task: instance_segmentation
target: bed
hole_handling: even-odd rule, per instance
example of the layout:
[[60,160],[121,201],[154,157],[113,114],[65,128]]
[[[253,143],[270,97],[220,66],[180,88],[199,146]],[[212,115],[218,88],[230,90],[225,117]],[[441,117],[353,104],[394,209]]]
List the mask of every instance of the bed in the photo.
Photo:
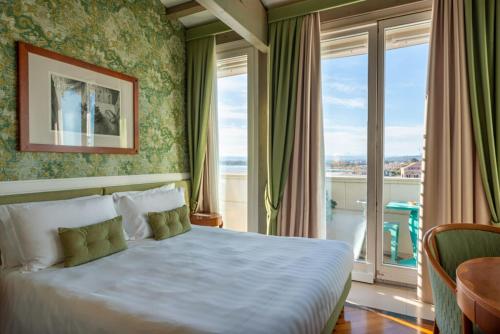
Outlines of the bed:
[[[0,275],[0,332],[5,333],[331,333],[345,302],[350,287],[353,258],[351,246],[341,241],[323,241],[310,239],[269,237],[253,233],[244,233],[194,225],[190,232],[158,242],[152,239],[129,241],[127,250],[83,265],[67,268],[57,265],[34,273],[21,273],[17,270],[3,271]],[[57,192],[38,196],[32,195],[24,197],[32,201],[41,198],[59,199],[83,195],[80,191],[70,193]],[[114,190],[109,188],[89,191],[107,193],[125,189],[121,187]],[[0,203],[13,202],[13,197],[0,197]],[[23,196],[16,196],[16,202],[22,201]],[[145,189],[151,185],[139,186]],[[135,186],[126,189],[139,189]]]

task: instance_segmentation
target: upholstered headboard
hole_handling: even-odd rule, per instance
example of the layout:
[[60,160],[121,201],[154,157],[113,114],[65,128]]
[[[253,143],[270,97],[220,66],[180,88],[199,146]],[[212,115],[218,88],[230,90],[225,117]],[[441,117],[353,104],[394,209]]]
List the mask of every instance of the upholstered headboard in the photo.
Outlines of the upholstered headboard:
[[184,193],[187,205],[189,205],[190,187],[190,180],[179,180],[181,181],[169,182],[161,182],[141,184],[124,185],[104,187],[67,190],[44,192],[9,195],[0,196],[0,205],[30,202],[61,200],[74,198],[93,195],[108,195],[115,192],[130,191],[142,191],[162,186],[171,183],[175,183],[176,187],[184,188]]
[[115,192],[130,191],[142,191],[162,186],[171,183],[175,183],[176,187],[183,188],[186,204],[189,208],[190,186],[190,180],[179,180],[181,181],[169,182],[161,182],[141,184],[136,184],[115,186],[79,189],[44,192],[30,193],[0,196],[0,205],[9,204],[33,202],[49,201],[70,199],[80,197],[94,195],[108,195]]

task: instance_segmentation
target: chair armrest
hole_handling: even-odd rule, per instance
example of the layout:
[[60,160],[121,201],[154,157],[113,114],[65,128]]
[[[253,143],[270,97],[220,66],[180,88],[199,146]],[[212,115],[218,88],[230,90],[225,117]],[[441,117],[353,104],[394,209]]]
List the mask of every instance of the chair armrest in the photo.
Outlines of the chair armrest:
[[436,272],[434,267],[429,266],[429,271],[435,307],[435,321],[441,333],[457,334],[461,334],[461,313],[456,300],[456,289],[451,289],[449,285],[444,281],[442,276]]

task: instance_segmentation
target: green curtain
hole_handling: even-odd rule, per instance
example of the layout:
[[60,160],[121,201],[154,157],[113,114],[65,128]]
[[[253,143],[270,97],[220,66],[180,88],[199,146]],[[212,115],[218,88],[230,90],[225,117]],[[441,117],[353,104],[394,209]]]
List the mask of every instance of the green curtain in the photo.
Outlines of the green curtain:
[[473,124],[475,142],[479,160],[484,189],[491,212],[492,224],[499,224],[500,214],[500,82],[500,1],[494,0],[465,0],[465,21],[466,45],[470,102]]
[[277,235],[277,217],[287,178],[293,145],[295,124],[299,51],[303,16],[269,24],[269,41],[270,45],[269,58],[269,81],[270,89],[269,93],[268,134],[268,157],[266,194],[267,226],[267,233],[271,235]]
[[198,205],[198,201],[203,173],[204,161],[206,155],[208,132],[208,124],[212,101],[216,71],[215,36],[211,36],[207,38],[198,39],[187,42],[187,119],[188,145],[192,186],[191,190],[190,207],[192,212],[196,212]]

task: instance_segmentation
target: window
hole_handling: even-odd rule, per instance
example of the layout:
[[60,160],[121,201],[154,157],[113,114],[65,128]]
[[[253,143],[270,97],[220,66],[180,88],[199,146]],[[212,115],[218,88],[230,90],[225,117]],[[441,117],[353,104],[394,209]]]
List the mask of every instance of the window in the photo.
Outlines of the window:
[[243,40],[217,45],[217,87],[217,115],[215,123],[218,128],[219,173],[219,205],[225,228],[242,231],[258,232],[259,226],[258,220],[259,210],[258,137],[258,72],[258,51]]
[[[383,44],[383,75],[379,84],[384,95],[379,108],[383,110],[381,149],[383,156],[381,171],[383,207],[379,208],[381,218],[379,226],[381,239],[379,249],[381,262],[378,268],[380,275],[388,279],[396,277],[398,281],[413,283],[418,259],[420,181],[422,172],[422,163],[428,60],[430,36],[430,20],[416,21],[402,18],[385,21],[379,32],[379,38]],[[408,268],[405,274],[404,268]]]
[[346,241],[353,246],[355,259],[362,261],[366,260],[366,246],[367,222],[366,218],[367,200],[367,181],[368,159],[367,151],[368,133],[368,32],[358,34],[344,35],[324,42],[322,46],[322,78],[324,121],[325,153],[326,222],[327,226],[327,238]]
[[247,195],[248,173],[248,90],[247,55],[243,55],[218,60],[217,85],[217,98],[219,153],[219,204],[225,227],[234,230],[247,231]]

